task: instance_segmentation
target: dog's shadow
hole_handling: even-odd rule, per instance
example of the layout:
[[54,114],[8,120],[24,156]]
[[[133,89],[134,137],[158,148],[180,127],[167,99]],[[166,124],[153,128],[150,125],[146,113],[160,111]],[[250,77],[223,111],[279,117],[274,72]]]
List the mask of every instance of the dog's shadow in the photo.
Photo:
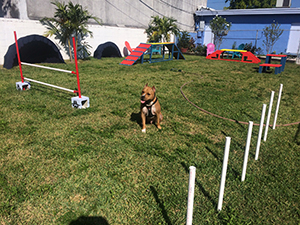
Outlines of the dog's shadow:
[[137,123],[142,129],[142,123],[141,116],[140,112],[136,113],[133,112],[131,115],[131,116],[130,120]]
[[[137,123],[142,129],[142,123],[141,114],[140,112],[136,113],[133,112],[131,115],[131,116],[130,120]],[[151,124],[148,120],[147,118],[146,123],[147,124]],[[157,126],[156,123],[155,126]]]

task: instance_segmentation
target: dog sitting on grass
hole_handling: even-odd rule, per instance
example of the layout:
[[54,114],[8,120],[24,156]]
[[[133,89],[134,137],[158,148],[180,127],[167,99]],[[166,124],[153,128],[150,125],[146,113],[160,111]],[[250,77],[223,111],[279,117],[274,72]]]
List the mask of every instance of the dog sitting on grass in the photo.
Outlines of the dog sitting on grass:
[[141,94],[141,104],[140,111],[141,109],[142,128],[142,132],[146,134],[146,122],[150,122],[151,123],[155,122],[158,129],[161,129],[160,121],[161,122],[163,118],[161,111],[161,107],[155,93],[157,89],[153,86],[152,88],[148,86],[148,82],[144,87]]

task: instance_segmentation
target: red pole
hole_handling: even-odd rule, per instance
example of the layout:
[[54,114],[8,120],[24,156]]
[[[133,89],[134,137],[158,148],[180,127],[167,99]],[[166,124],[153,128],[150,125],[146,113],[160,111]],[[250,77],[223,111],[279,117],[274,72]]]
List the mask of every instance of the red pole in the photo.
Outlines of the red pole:
[[72,37],[73,41],[74,55],[75,64],[76,68],[77,81],[78,89],[78,95],[80,99],[81,97],[80,83],[79,78],[79,73],[78,69],[77,56],[76,48],[75,37]]
[[22,83],[24,82],[24,78],[23,76],[21,63],[19,51],[17,39],[16,31],[14,31],[15,42],[17,55],[18,59],[19,66],[21,78]]

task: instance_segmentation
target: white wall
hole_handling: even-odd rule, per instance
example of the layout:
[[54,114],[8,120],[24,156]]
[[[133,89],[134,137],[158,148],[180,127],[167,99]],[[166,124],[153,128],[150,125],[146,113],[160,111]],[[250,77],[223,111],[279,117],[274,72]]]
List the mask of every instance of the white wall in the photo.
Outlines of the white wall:
[[[125,41],[129,42],[134,49],[139,43],[147,41],[147,37],[143,29],[134,28],[116,27],[108,26],[90,25],[89,28],[93,33],[93,38],[86,38],[87,43],[92,46],[91,53],[93,53],[99,45],[104,43],[110,41],[116,44],[119,48],[122,55],[123,55],[123,49],[125,46]],[[33,34],[43,35],[46,29],[39,21],[31,20],[8,19],[4,18],[0,18],[0,27],[1,31],[0,40],[0,65],[3,65],[4,61],[4,56],[7,51],[9,46],[14,43],[14,36],[13,32],[16,31],[18,38]],[[68,59],[69,58],[62,48],[58,45],[58,41],[53,38],[49,38],[58,46],[64,59]]]

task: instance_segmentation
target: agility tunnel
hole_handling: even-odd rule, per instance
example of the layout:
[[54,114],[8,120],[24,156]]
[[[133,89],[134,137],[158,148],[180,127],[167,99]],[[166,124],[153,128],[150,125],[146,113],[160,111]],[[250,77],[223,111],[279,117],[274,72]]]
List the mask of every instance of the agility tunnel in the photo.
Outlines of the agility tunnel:
[[117,45],[112,42],[106,42],[104,43],[99,45],[95,51],[94,54],[94,58],[101,59],[103,57],[122,57],[121,53]]
[[[49,39],[43,36],[39,35],[29,35],[19,39],[18,42],[19,51],[22,62],[31,63],[65,63],[59,50],[57,46]],[[16,51],[16,42],[15,44],[10,45],[4,57],[4,63],[3,67],[7,69],[11,69],[13,67],[18,65],[18,59]]]

